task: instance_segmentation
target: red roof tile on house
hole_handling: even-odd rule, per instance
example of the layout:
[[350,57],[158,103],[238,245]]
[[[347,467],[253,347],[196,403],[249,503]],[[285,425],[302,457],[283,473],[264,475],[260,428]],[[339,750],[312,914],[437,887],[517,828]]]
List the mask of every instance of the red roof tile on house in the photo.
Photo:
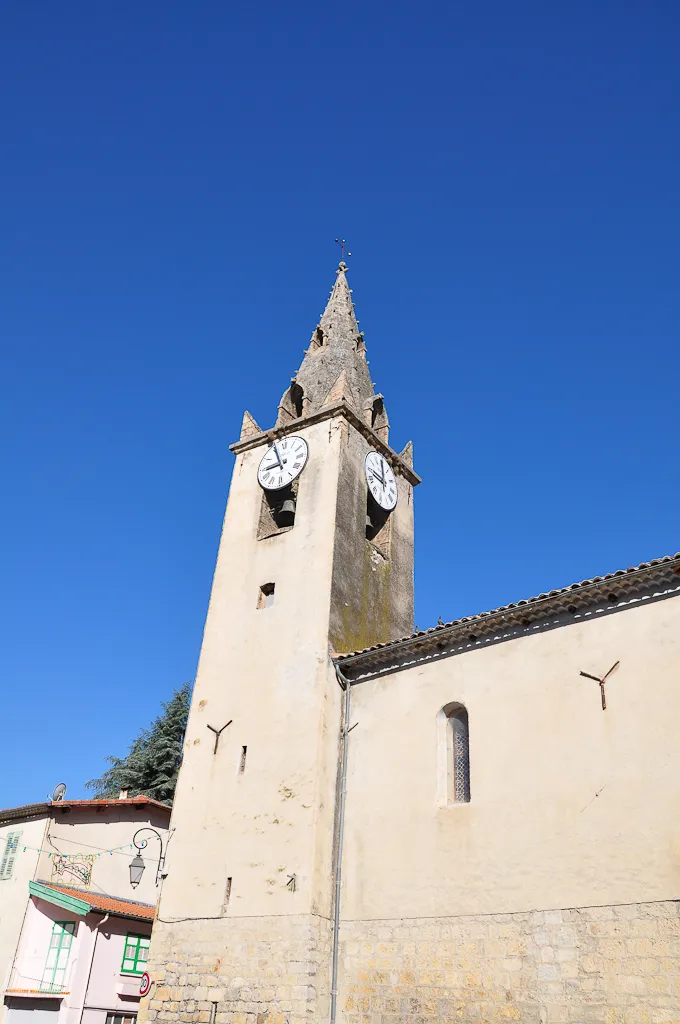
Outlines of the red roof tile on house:
[[118,799],[74,800],[46,801],[39,803],[19,806],[14,808],[0,809],[0,824],[6,821],[22,819],[27,820],[48,816],[52,810],[60,809],[65,812],[71,809],[89,809],[102,810],[111,808],[132,807],[140,809],[149,808],[165,811],[170,815],[171,807],[152,798],[141,795],[131,798]]
[[108,913],[143,920],[152,921],[155,915],[156,906],[126,900],[100,893],[49,883],[40,883],[46,887],[76,898],[89,904],[94,912]]

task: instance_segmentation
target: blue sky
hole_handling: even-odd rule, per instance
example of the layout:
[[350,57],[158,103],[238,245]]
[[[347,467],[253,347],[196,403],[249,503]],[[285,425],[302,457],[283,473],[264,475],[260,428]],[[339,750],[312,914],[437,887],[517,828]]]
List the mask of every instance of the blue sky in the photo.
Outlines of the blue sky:
[[350,239],[352,285],[375,381],[387,400],[395,448],[412,438],[422,484],[416,493],[416,621],[421,628],[680,549],[678,518],[678,253],[680,233],[678,113],[680,11],[674,2],[358,3],[98,3],[5,3],[0,26],[0,99],[3,133],[0,167],[0,337],[2,341],[2,621],[3,763],[0,806],[42,799],[62,779],[72,796],[158,712],[159,702],[194,674],[236,437],[244,407],[269,426],[334,280],[336,234]]

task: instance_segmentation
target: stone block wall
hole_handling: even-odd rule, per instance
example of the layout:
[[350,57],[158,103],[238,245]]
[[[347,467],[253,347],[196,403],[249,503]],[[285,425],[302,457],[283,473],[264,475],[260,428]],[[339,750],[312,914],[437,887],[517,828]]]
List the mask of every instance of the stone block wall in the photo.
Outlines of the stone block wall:
[[158,920],[154,925],[148,970],[152,980],[152,990],[140,1003],[139,1023],[177,1021],[187,1024],[305,1024],[328,1019],[330,960],[330,921],[311,915],[229,918],[168,924]]
[[342,922],[341,931],[340,1024],[422,1024],[439,1021],[479,1024],[514,1021],[530,1024],[680,1024],[680,904],[675,901],[607,907],[434,919]]

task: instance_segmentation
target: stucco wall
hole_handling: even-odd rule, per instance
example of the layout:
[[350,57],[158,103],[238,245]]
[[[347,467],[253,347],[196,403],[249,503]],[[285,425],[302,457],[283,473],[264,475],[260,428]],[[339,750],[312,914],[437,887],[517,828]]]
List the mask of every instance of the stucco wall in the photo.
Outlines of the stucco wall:
[[[440,916],[443,909],[456,914],[496,913],[675,899],[680,895],[680,749],[677,734],[680,706],[677,667],[680,660],[680,596],[642,602],[612,614],[592,615],[579,622],[442,659],[352,687],[352,720],[359,723],[350,736],[342,915],[350,920]],[[452,700],[464,704],[469,712],[471,803],[439,807],[437,711]],[[620,665],[607,685],[607,711],[601,710],[599,686],[578,672],[603,673],[619,659]]]
[[[331,895],[330,872],[340,694],[327,656],[330,589],[341,434],[339,422],[322,422],[299,430],[309,444],[309,460],[300,478],[294,529],[262,540],[256,536],[263,493],[257,482],[257,467],[266,449],[264,445],[238,456],[234,469],[187,730],[184,757],[173,810],[173,828],[159,913],[166,921],[174,918],[329,913]],[[257,609],[258,588],[267,583],[276,584],[272,607]],[[228,721],[215,754],[215,735],[208,727],[222,728]],[[233,878],[228,910],[224,908],[227,878]],[[248,747],[245,772],[239,770],[243,746]],[[295,874],[295,889],[286,885]]]
[[73,921],[76,927],[70,950],[57,1024],[78,1024],[85,1006],[87,1015],[103,1021],[107,1011],[133,1013],[137,1011],[140,1000],[123,996],[120,990],[124,985],[131,986],[138,992],[139,977],[121,973],[126,934],[150,935],[151,928],[148,922],[91,914],[82,917],[42,899],[32,898],[28,905],[12,979],[12,990],[40,991],[53,929],[54,922]]
[[57,907],[43,900],[29,900],[18,945],[14,968],[10,976],[10,991],[17,990],[40,991],[53,929],[54,921],[71,921],[75,923],[75,932],[71,942],[63,989],[70,992],[77,973],[82,941],[87,944],[86,934],[87,930],[82,918],[72,912]]
[[[150,824],[165,837],[169,822],[169,812],[145,805],[137,807],[121,802],[121,807],[109,806],[104,809],[96,807],[53,807],[53,819],[49,824],[48,834],[38,866],[38,877],[45,881],[112,894],[144,903],[154,904],[158,896],[155,880],[160,847],[158,841],[148,833],[149,844],[143,855],[147,867],[136,890],[130,887],[129,864],[136,852],[132,847],[132,839],[138,829]],[[92,884],[82,885],[75,876],[57,871],[58,852],[69,855],[82,854],[92,856]]]
[[[4,852],[8,834],[20,832],[20,843],[11,877],[7,879],[0,879],[0,985],[3,989],[7,982],[27,906],[28,894],[28,882],[35,879],[38,860],[38,850],[41,846],[46,824],[45,817],[32,821],[17,821],[0,827],[0,858]],[[24,846],[30,847],[24,852]],[[0,1020],[3,1015],[0,1008]]]
[[[680,818],[680,745],[677,741],[680,695],[676,682],[680,651],[680,596],[657,599],[650,594],[614,611],[596,608],[575,620],[547,622],[532,634],[478,646],[351,686],[352,715],[343,873],[341,1003],[347,1024],[433,1019],[601,1022],[632,1024],[680,1021]],[[440,709],[453,701],[463,704],[469,713],[471,802],[446,807],[443,797]],[[607,686],[607,711],[602,710],[598,683],[580,676],[581,669],[600,675],[620,661]]]
[[[130,933],[147,936],[151,935],[151,926],[146,922],[110,917],[98,930],[91,971],[85,997],[85,1003],[87,1007],[107,1008],[120,1013],[135,1013],[139,1004],[138,1000],[121,994],[120,989],[124,986],[138,990],[140,980],[139,976],[121,973],[126,936]],[[92,929],[101,918],[93,919],[93,915],[88,915],[88,925]]]

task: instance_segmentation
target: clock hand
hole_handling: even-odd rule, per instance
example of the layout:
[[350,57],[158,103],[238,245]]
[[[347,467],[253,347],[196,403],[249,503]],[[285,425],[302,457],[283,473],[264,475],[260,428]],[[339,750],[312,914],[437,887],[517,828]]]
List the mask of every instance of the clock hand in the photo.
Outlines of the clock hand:
[[276,444],[274,441],[272,447],[276,456],[278,465],[281,468],[283,468],[283,464],[280,457]]

